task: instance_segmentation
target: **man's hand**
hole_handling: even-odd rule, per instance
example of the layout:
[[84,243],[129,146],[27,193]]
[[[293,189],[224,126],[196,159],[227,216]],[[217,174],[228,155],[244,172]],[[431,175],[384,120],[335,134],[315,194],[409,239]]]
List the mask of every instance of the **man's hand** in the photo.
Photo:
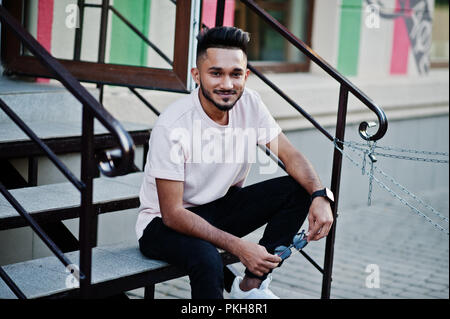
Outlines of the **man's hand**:
[[282,260],[279,256],[268,253],[265,247],[248,241],[241,240],[237,254],[236,254],[240,260],[248,269],[251,272],[257,276],[261,276],[268,272],[272,269],[276,268]]
[[318,240],[328,235],[328,233],[332,225],[333,221],[333,215],[331,209],[330,204],[326,198],[322,197],[316,197],[312,202],[310,207],[308,216],[309,228],[307,234],[306,233],[308,242]]

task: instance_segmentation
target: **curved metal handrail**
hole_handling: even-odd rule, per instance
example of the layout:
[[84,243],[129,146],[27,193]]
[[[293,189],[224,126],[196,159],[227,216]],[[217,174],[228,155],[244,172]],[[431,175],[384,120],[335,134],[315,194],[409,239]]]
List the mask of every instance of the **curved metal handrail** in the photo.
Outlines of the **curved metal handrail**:
[[85,106],[89,107],[93,114],[114,137],[118,141],[120,149],[119,152],[115,151],[106,151],[102,154],[98,154],[99,166],[100,171],[105,175],[110,177],[114,176],[123,175],[130,172],[134,162],[134,144],[129,134],[115,118],[111,116],[95,98],[49,53],[26,31],[20,23],[18,23],[0,4],[0,20],[11,28],[11,29],[36,58],[40,60],[42,64],[55,73],[57,79]]
[[343,86],[372,111],[375,113],[378,119],[379,126],[377,132],[371,135],[367,132],[367,128],[371,126],[369,123],[365,122],[360,123],[359,129],[360,131],[360,135],[363,139],[372,141],[381,139],[386,133],[388,124],[386,116],[383,110],[378,106],[365,94],[361,91],[352,83],[348,79],[342,75],[315,52],[307,45],[290,32],[290,31],[264,10],[257,5],[253,0],[239,0],[252,10],[274,29],[315,63]]

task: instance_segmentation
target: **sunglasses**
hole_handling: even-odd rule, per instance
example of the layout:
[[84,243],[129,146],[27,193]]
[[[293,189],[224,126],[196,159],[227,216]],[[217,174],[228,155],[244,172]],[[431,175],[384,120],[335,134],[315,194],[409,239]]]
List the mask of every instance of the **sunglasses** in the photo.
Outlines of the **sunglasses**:
[[303,229],[300,233],[296,234],[293,238],[293,243],[288,246],[279,246],[275,249],[274,254],[280,256],[282,260],[283,261],[289,257],[290,257],[292,253],[291,249],[294,248],[298,250],[299,251],[303,249],[307,244],[307,237],[305,236],[305,232]]

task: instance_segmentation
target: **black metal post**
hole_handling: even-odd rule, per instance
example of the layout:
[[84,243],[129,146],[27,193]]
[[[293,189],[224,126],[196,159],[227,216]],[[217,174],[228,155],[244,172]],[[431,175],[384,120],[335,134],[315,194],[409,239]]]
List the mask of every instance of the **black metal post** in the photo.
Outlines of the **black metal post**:
[[[332,206],[334,221],[326,239],[326,243],[324,263],[324,269],[321,298],[324,299],[330,299],[331,280],[333,261],[335,236],[337,220],[337,215],[341,175],[342,163],[342,153],[335,148],[334,151],[332,175],[331,188],[332,192],[334,193],[335,201]],[[339,101],[338,115],[336,129],[336,134],[335,136],[338,141],[344,141],[346,121],[348,94],[348,88],[341,84],[340,90]],[[343,149],[343,143],[338,142],[337,146]]]
[[217,0],[216,16],[215,25],[216,27],[223,26],[224,18],[225,4],[225,0]]
[[80,291],[83,298],[91,297],[89,289],[91,283],[92,269],[92,247],[95,246],[97,227],[97,217],[93,209],[93,192],[94,160],[94,119],[93,114],[87,105],[83,105],[82,130],[82,148],[81,171],[81,179],[85,186],[81,192],[81,206],[79,228],[80,256],[80,270],[85,275],[84,279],[80,280]]
[[79,22],[79,26],[80,27],[76,28],[75,34],[74,53],[74,61],[80,61],[81,53],[82,38],[83,28],[84,16],[85,4],[85,0],[78,0],[77,6],[78,5]]
[[[106,44],[107,38],[107,32],[109,12],[109,5],[110,1],[108,0],[102,0],[101,13],[100,33],[99,40],[99,42],[98,63],[105,63]],[[104,85],[102,84],[97,84],[97,88],[101,89],[100,90],[99,101],[102,105],[103,101]]]
[[32,156],[28,158],[28,187],[35,186],[37,186],[38,178],[38,158],[34,156]]
[[146,286],[144,292],[144,299],[155,299],[155,295],[154,297],[155,291],[155,286],[154,284],[152,285]]
[[104,63],[105,61],[106,42],[107,38],[108,16],[109,18],[109,0],[104,0],[102,1],[101,12],[101,17],[100,30],[99,43],[98,62],[100,63]]

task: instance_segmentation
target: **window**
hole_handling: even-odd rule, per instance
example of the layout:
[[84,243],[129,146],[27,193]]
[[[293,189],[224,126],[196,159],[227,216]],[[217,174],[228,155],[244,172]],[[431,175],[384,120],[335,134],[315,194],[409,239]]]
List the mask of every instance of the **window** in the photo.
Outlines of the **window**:
[[[243,29],[251,33],[251,40],[249,48],[249,59],[253,65],[263,71],[284,72],[289,72],[308,71],[309,65],[309,60],[296,48],[275,31],[268,26],[264,21],[239,1],[236,1],[235,18],[235,26]],[[312,19],[313,0],[257,0],[256,3],[285,26],[296,36],[310,46]]]
[[449,4],[448,0],[436,0],[436,3],[434,12],[432,32],[432,40],[430,56],[431,64],[432,67],[448,67],[449,59]]

